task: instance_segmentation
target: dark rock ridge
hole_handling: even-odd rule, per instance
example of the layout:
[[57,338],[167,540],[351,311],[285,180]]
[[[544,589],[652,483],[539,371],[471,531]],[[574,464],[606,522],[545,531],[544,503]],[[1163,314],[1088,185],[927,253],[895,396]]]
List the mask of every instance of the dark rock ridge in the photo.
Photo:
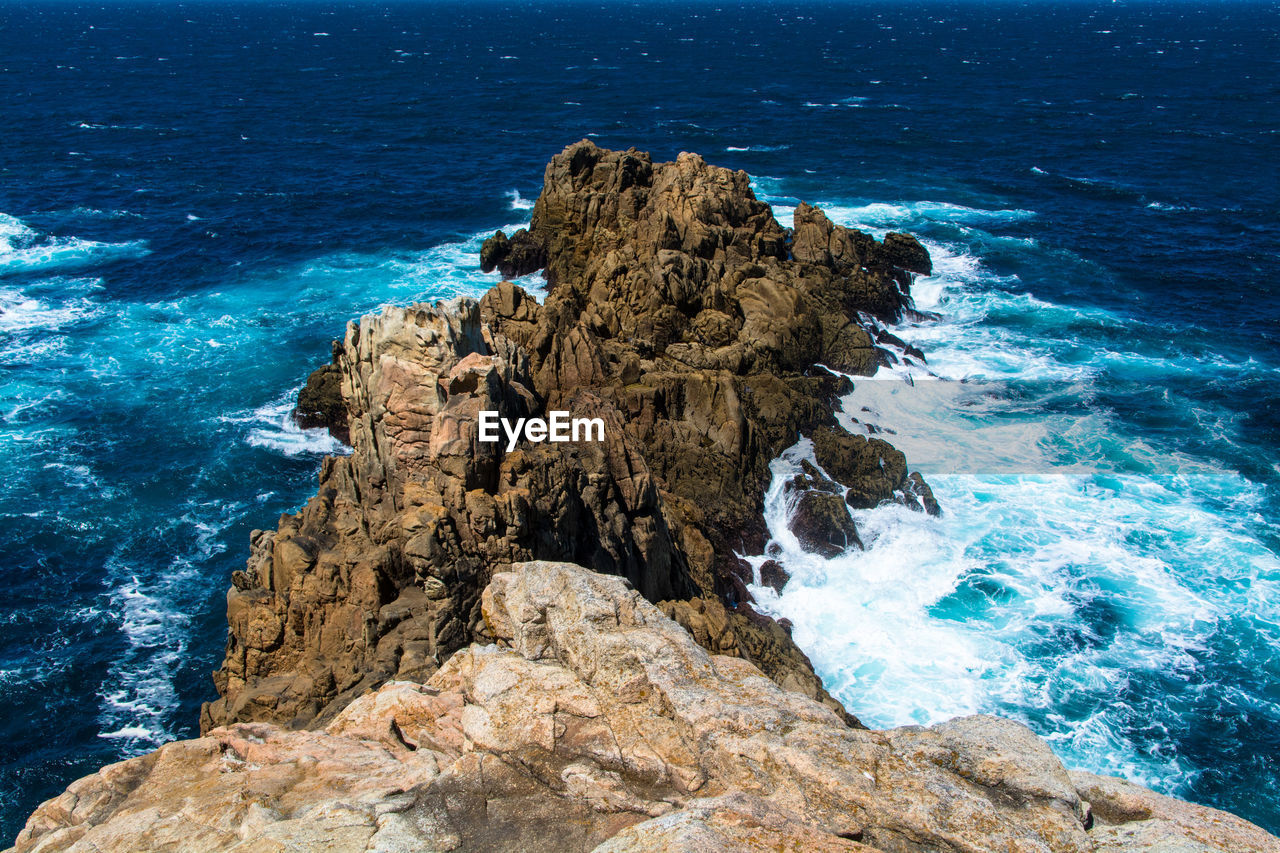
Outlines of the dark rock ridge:
[[335,343],[333,361],[312,372],[299,393],[294,413],[295,421],[303,428],[323,428],[328,430],[332,435],[345,443],[350,444],[350,437],[346,405],[341,392],[341,371],[338,365],[340,350]]
[[519,277],[541,270],[546,264],[545,247],[528,233],[527,229],[518,229],[509,240],[502,231],[498,231],[484,242],[480,255],[481,268],[483,272],[490,272],[496,269],[505,277]]
[[[242,721],[269,721],[296,728],[324,724],[353,699],[392,679],[422,681],[467,642],[489,638],[478,598],[494,573],[526,560],[564,560],[625,578],[714,652],[746,658],[780,684],[837,708],[786,629],[752,610],[745,585],[751,570],[735,553],[760,553],[767,535],[761,515],[771,460],[802,436],[812,437],[818,464],[840,485],[815,492],[834,528],[814,534],[834,548],[858,543],[844,500],[859,508],[889,500],[924,506],[902,454],[884,441],[846,434],[832,416],[837,398],[851,387],[841,373],[870,374],[882,359],[868,327],[872,317],[892,319],[908,309],[911,272],[928,270],[928,255],[914,239],[899,234],[883,242],[831,223],[818,209],[801,204],[790,236],[752,192],[746,173],[712,167],[692,153],[657,165],[645,153],[606,151],[584,140],[551,159],[529,229],[485,242],[483,264],[516,276],[544,266],[549,292],[542,306],[510,281],[497,285],[480,300],[388,309],[350,324],[331,364],[313,374],[300,398],[299,415],[348,434],[352,455],[325,459],[317,495],[272,531],[255,533],[249,563],[228,592],[229,639],[224,663],[214,676],[220,698],[203,709],[202,728]],[[604,443],[519,444],[478,442],[477,413],[488,408],[512,419],[561,410],[606,421]]]

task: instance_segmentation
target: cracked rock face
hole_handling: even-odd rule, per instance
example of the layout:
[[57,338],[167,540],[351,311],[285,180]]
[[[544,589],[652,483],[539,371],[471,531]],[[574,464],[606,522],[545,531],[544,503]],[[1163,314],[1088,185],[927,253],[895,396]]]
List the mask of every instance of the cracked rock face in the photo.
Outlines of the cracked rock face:
[[38,808],[19,837],[14,851],[301,850],[647,851],[651,850],[988,851],[1278,851],[1280,841],[1239,818],[1157,795],[1119,780],[1067,772],[1042,740],[1018,723],[980,715],[935,726],[874,732],[849,728],[831,709],[779,686],[741,658],[710,654],[623,580],[564,563],[527,562],[493,576],[480,609],[497,643],[460,650],[425,683],[392,682],[353,701],[322,730],[289,731],[267,723],[239,723],[100,770]]

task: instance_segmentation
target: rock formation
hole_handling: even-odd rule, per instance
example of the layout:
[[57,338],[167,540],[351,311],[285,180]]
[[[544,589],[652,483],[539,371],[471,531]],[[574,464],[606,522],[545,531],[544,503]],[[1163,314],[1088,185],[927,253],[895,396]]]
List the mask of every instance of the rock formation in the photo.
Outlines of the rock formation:
[[[274,531],[255,534],[249,563],[228,592],[229,642],[215,681],[221,698],[205,707],[202,727],[259,719],[297,727],[324,723],[352,700],[390,679],[425,679],[467,641],[487,638],[476,604],[493,571],[529,559],[570,560],[601,572],[622,575],[652,602],[668,601],[676,619],[722,622],[715,651],[741,654],[776,679],[837,708],[786,631],[749,608],[750,568],[736,556],[764,546],[762,504],[772,458],[802,435],[813,434],[822,462],[855,507],[892,499],[918,504],[902,454],[885,442],[848,435],[836,424],[832,410],[849,382],[826,368],[868,374],[880,360],[863,316],[896,316],[908,303],[909,274],[893,258],[924,270],[928,255],[909,237],[886,243],[832,224],[817,209],[802,207],[792,241],[739,173],[710,166],[693,154],[659,165],[637,151],[610,152],[583,141],[551,160],[529,230],[487,240],[482,261],[516,275],[545,264],[549,293],[543,305],[507,281],[477,302],[389,309],[350,325],[330,364],[313,374],[300,398],[299,415],[349,440],[352,455],[325,460],[318,495]],[[514,450],[478,440],[477,417],[484,409],[514,420],[557,410],[604,419],[605,442],[522,444]],[[838,547],[858,542],[852,521],[842,509]]]
[[[78,781],[33,814],[15,850],[862,850],[907,851],[1280,850],[1271,836],[1231,816],[1177,802],[1115,780],[1067,773],[1046,745],[1017,723],[984,716],[928,728],[870,732],[826,692],[786,624],[751,608],[752,567],[737,555],[762,552],[767,535],[761,512],[772,459],[803,438],[814,453],[787,487],[798,507],[794,530],[805,546],[824,554],[861,546],[850,510],[893,501],[933,514],[941,511],[928,486],[887,441],[845,432],[832,413],[852,374],[869,374],[891,357],[878,344],[892,337],[877,324],[909,313],[911,274],[930,272],[929,254],[911,236],[890,234],[882,241],[837,225],[804,203],[786,231],[751,191],[747,177],[684,154],[672,164],[579,142],[551,160],[529,228],[485,241],[480,263],[513,277],[544,269],[548,292],[543,304],[509,281],[477,300],[389,308],[354,322],[300,394],[297,418],[348,441],[352,453],[324,460],[317,495],[270,531],[254,531],[247,567],[230,578],[226,658],[213,678],[220,697],[202,709],[202,738],[171,744]],[[563,412],[604,422],[603,441],[481,441],[482,410],[513,421]],[[780,590],[787,573],[765,562],[758,580]]]
[[61,850],[124,853],[149,850],[328,851],[876,851],[899,853],[1210,851],[1276,853],[1280,840],[1231,815],[1160,796],[1117,779],[1067,772],[1045,743],[1020,724],[990,716],[965,717],[927,729],[913,727],[877,732],[849,728],[827,707],[780,687],[742,659],[710,654],[622,580],[563,563],[530,562],[494,576],[482,598],[481,615],[497,643],[460,650],[424,683],[395,681],[355,700],[321,730],[290,731],[267,723],[238,723],[103,769],[38,808],[17,840],[14,853]]

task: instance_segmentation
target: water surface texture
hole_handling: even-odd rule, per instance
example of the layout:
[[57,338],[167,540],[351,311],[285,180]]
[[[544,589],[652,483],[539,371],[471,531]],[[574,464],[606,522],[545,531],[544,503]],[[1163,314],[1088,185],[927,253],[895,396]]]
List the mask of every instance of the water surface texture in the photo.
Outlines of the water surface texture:
[[[312,494],[321,456],[341,448],[288,422],[296,389],[349,319],[385,303],[480,293],[493,282],[474,263],[484,233],[526,221],[547,158],[580,137],[672,158],[682,149],[751,173],[784,222],[798,199],[825,205],[846,225],[917,232],[935,254],[936,274],[917,283],[918,304],[939,318],[899,328],[930,360],[857,381],[841,417],[887,430],[931,481],[945,512],[935,520],[890,507],[857,514],[869,551],[820,562],[794,549],[780,487],[771,497],[768,517],[793,580],[780,597],[760,589],[761,607],[789,618],[830,688],[866,722],[891,726],[986,710],[1025,720],[1075,766],[1121,774],[1280,829],[1280,538],[1277,534],[1280,217],[1277,189],[1280,14],[1273,3],[610,4],[383,4],[6,2],[0,7],[0,589],[0,838],[11,838],[32,806],[99,765],[193,733],[225,640],[224,592],[255,528],[269,527]],[[807,449],[802,441],[776,464],[780,480]]]

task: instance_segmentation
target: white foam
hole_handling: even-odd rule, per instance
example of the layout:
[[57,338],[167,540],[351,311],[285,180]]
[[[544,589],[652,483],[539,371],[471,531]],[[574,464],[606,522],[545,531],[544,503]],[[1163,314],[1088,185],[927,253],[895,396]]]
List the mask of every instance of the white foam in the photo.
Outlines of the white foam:
[[122,243],[106,243],[71,237],[54,237],[39,234],[16,217],[0,213],[0,273],[43,272],[81,268],[117,257],[138,257],[148,253],[145,241],[134,241]]
[[92,300],[78,297],[75,290],[69,287],[61,303],[50,300],[32,288],[0,288],[0,332],[16,333],[36,330],[55,331],[75,323],[94,318],[99,314],[101,306]]
[[164,738],[151,729],[140,726],[125,726],[114,731],[100,733],[99,738],[107,739],[141,740],[159,744]]
[[[127,643],[125,653],[111,664],[101,696],[100,737],[133,741],[132,751],[141,751],[173,738],[172,716],[180,704],[172,676],[184,659],[188,646],[189,616],[174,607],[175,601],[161,591],[148,589],[137,577],[129,575],[117,586],[113,594],[120,629]],[[171,587],[179,579],[195,582],[188,572],[177,571],[164,581]],[[127,572],[125,567],[113,562],[108,571]]]
[[256,425],[247,432],[245,440],[250,445],[267,449],[289,456],[346,455],[352,451],[323,428],[303,429],[297,423],[292,414],[296,403],[296,394],[291,392],[284,398],[275,400],[256,409],[244,416],[227,416],[222,420],[234,422],[238,420]]
[[77,206],[70,212],[76,216],[91,218],[116,219],[139,219],[144,218],[139,214],[124,210],[105,210],[81,206]]
[[[795,636],[835,694],[866,721],[879,726],[936,722],[959,714],[986,712],[1050,717],[1066,699],[1092,696],[1100,706],[1088,724],[1065,719],[1050,729],[1056,744],[1084,766],[1123,768],[1131,777],[1177,784],[1189,771],[1176,756],[1145,756],[1123,737],[1131,713],[1158,715],[1164,708],[1112,709],[1107,700],[1132,673],[1194,676],[1205,636],[1243,604],[1229,592],[1243,574],[1252,577],[1251,611],[1273,621],[1280,606],[1280,562],[1239,528],[1200,506],[1201,488],[1187,481],[1057,474],[994,476],[926,472],[945,513],[937,519],[895,505],[853,512],[868,551],[850,551],[830,561],[799,551],[786,526],[789,510],[779,488],[806,454],[799,445],[775,462],[766,518],[780,560],[793,577],[779,597],[767,588],[752,587],[763,610],[794,622]],[[1119,613],[1113,638],[1094,636],[1093,645],[1046,654],[1044,641],[1055,632],[1096,631],[1082,614],[1095,598]],[[1220,474],[1212,483],[1248,493],[1249,485],[1239,478]],[[1190,583],[1177,569],[1194,564],[1203,582]],[[984,584],[997,598],[973,604]],[[948,416],[936,411],[931,423]]]
[[510,200],[510,208],[513,210],[530,210],[534,207],[536,200],[524,199],[518,190],[511,190],[506,194]]
[[833,221],[855,227],[867,228],[871,230],[905,228],[927,223],[988,224],[1031,220],[1036,214],[1030,210],[998,208],[994,209],[979,208],[947,202],[917,201],[894,203],[874,203],[856,206],[835,206],[824,208]]

